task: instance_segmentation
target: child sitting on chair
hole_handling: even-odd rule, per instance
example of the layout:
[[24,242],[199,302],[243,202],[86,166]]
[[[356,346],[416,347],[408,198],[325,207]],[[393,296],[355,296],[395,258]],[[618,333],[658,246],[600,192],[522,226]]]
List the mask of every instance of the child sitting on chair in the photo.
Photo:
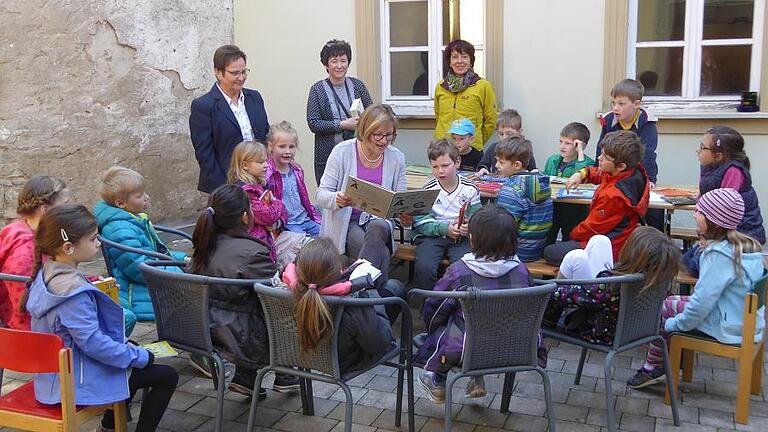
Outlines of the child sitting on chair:
[[[379,282],[379,289],[374,289],[374,283],[370,276],[350,279],[352,268],[344,269],[345,257],[339,254],[332,241],[324,236],[302,247],[294,263],[288,264],[281,279],[296,296],[296,321],[301,351],[306,352],[315,351],[321,343],[329,339],[334,331],[333,315],[322,296],[342,296],[354,294],[361,297],[377,297],[404,296],[405,289],[402,283],[394,279]],[[396,306],[392,311],[382,307],[346,307],[341,318],[338,339],[338,355],[341,372],[346,374],[365,369],[374,364],[396,346],[390,323],[396,318]]]
[[[725,344],[741,344],[744,312],[744,298],[764,272],[760,242],[737,231],[746,211],[744,201],[736,189],[718,188],[704,194],[697,200],[695,217],[698,231],[705,241],[700,260],[700,275],[691,296],[672,295],[666,298],[661,313],[663,331],[659,334],[669,343],[669,334],[674,332],[698,331]],[[656,340],[650,345],[644,365],[627,383],[630,388],[637,389],[661,382],[665,379],[661,346]],[[747,342],[760,342],[765,324],[765,306],[758,309],[755,331],[756,340]]]
[[[32,331],[56,334],[72,352],[71,371],[76,378],[73,390],[76,405],[101,405],[130,399],[138,389],[147,388],[142,401],[136,431],[155,431],[176,388],[179,376],[173,366],[154,364],[154,355],[144,348],[126,342],[123,326],[123,311],[113,300],[90,283],[78,269],[79,264],[93,260],[99,253],[100,242],[97,237],[97,224],[93,215],[82,205],[62,204],[50,209],[40,221],[35,234],[35,266],[32,273],[34,277],[22,302],[32,318],[31,325]],[[35,399],[42,404],[61,404],[61,398],[59,374],[41,373],[34,376]],[[112,412],[108,411],[102,420],[102,428],[111,429],[115,427]],[[44,256],[49,258],[43,263]]]
[[[564,261],[572,264],[572,272],[561,267],[561,274],[557,277],[568,279],[591,279],[626,274],[641,273],[645,276],[644,287],[649,287],[661,283],[671,283],[677,274],[680,252],[670,238],[654,228],[645,226],[635,229],[623,247],[616,265],[611,267],[603,263],[590,262],[589,252],[590,246],[585,250],[580,249],[569,252]],[[621,292],[613,290],[614,286],[598,283],[585,285],[559,285],[552,294],[543,319],[545,325],[553,326],[558,323],[565,309],[576,308],[566,316],[564,324],[567,332],[592,343],[612,345],[615,332]],[[592,252],[602,252],[604,259],[611,259],[611,242],[604,236],[598,235],[589,240],[593,247]]]
[[[469,222],[469,238],[472,251],[448,267],[443,278],[436,284],[434,291],[453,291],[474,287],[485,290],[492,290],[525,287],[529,287],[529,276],[527,268],[516,256],[518,242],[517,225],[513,216],[503,209],[490,203],[477,211]],[[461,364],[464,339],[464,318],[458,299],[427,298],[423,310],[423,317],[429,335],[415,356],[415,363],[424,365],[425,371],[420,374],[418,381],[427,392],[433,402],[444,402],[447,375],[450,369]],[[483,397],[486,393],[483,376],[477,376],[468,381],[466,397]]]
[[[112,166],[102,176],[99,190],[102,200],[97,203],[94,209],[101,235],[108,240],[127,246],[168,255],[177,260],[185,260],[186,254],[179,252],[170,252],[166,245],[161,242],[146,213],[149,203],[149,198],[145,192],[144,178],[136,171],[118,166]],[[145,261],[155,259],[148,256],[107,247],[112,272],[119,286],[120,305],[134,313],[139,321],[155,321],[154,311],[149,293],[138,266]],[[183,272],[177,267],[163,267],[170,271]]]

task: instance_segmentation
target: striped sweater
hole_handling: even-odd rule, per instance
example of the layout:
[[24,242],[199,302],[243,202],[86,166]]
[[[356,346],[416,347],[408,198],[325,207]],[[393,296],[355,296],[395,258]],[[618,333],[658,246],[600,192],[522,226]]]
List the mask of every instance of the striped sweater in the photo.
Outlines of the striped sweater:
[[517,255],[524,262],[536,261],[540,258],[546,242],[547,234],[552,225],[553,207],[548,176],[525,171],[510,177],[498,192],[497,204],[511,213],[517,220],[519,244]]

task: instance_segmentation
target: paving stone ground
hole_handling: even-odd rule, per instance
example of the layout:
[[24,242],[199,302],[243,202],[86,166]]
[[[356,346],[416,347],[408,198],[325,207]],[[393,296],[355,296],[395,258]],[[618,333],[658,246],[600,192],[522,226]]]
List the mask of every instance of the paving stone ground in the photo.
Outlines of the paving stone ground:
[[[639,349],[617,357],[612,379],[615,397],[611,402],[621,431],[653,432],[764,431],[768,430],[768,402],[765,397],[768,382],[764,381],[762,396],[752,396],[749,425],[735,425],[733,415],[736,387],[736,369],[733,361],[704,355],[697,356],[693,383],[682,383],[681,427],[673,427],[670,408],[663,403],[664,388],[660,385],[641,392],[628,389],[624,382],[642,364],[645,353]],[[499,413],[503,377],[486,376],[487,397],[466,400],[463,395],[467,380],[460,380],[455,388],[452,410],[453,430],[462,432],[523,431],[546,431],[547,425],[541,380],[536,373],[518,373],[508,414]],[[577,348],[548,341],[550,347],[547,371],[551,380],[558,428],[560,432],[598,432],[607,430],[605,416],[606,406],[602,363],[605,355],[590,352],[580,385],[573,384],[579,355]],[[343,393],[330,384],[314,383],[316,416],[302,416],[299,394],[276,393],[271,390],[271,376],[267,376],[268,398],[258,406],[256,431],[317,432],[344,431]],[[163,431],[212,431],[214,426],[215,395],[212,382],[200,375],[188,365],[187,355],[158,361],[176,367],[180,375],[179,384],[160,426]],[[407,416],[403,416],[403,428],[394,427],[394,408],[396,379],[393,368],[379,367],[351,382],[354,398],[353,431],[367,432],[397,430],[407,430]],[[432,403],[416,384],[415,424],[417,432],[443,431],[444,406]],[[225,395],[224,419],[226,432],[246,430],[249,400],[241,395],[227,391]],[[139,323],[131,337],[141,342],[150,342],[156,339],[154,323]],[[31,378],[6,371],[2,388],[3,395]],[[80,430],[96,430],[98,422],[94,419]],[[131,408],[134,418],[138,417],[139,404],[135,402]],[[393,276],[405,276],[402,267]],[[417,331],[423,324],[417,322]],[[134,431],[135,421],[129,429]]]

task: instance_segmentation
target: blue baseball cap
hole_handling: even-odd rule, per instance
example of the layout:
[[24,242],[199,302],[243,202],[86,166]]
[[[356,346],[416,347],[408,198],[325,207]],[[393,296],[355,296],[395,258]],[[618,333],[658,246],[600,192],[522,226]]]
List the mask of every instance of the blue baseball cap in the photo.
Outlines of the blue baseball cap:
[[469,119],[463,118],[454,121],[449,129],[449,133],[465,136],[466,135],[475,135],[475,126]]

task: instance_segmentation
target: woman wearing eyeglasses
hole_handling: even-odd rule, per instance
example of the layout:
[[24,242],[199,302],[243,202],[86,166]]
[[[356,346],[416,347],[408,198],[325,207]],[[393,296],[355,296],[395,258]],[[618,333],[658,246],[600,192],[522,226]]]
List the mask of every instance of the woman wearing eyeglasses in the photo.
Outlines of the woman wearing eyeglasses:
[[[367,213],[351,207],[351,201],[345,194],[349,176],[353,176],[381,186],[392,191],[406,191],[405,162],[403,152],[390,145],[395,141],[397,126],[394,114],[390,106],[377,104],[368,107],[359,119],[357,126],[357,138],[346,140],[335,146],[331,152],[317,192],[317,206],[322,210],[322,219],[321,236],[330,238],[340,253],[344,253],[352,259],[365,258],[382,272],[380,280],[387,281],[390,257],[395,247],[393,239],[393,221],[377,218]],[[400,217],[400,222],[404,225],[410,225],[414,218],[409,214],[405,214]]]
[[264,142],[269,125],[263,99],[258,91],[243,88],[249,71],[246,65],[246,54],[235,45],[225,45],[215,51],[213,59],[216,82],[208,93],[192,101],[189,122],[190,134],[200,168],[198,191],[209,193],[226,182],[226,174],[234,147],[241,142],[254,140]]
[[334,146],[344,140],[353,138],[358,121],[358,117],[350,108],[354,99],[360,99],[364,109],[373,104],[372,99],[364,83],[358,79],[347,76],[347,72],[352,59],[351,46],[346,41],[334,39],[324,45],[320,53],[320,59],[328,74],[327,78],[319,81],[312,85],[310,89],[307,103],[307,122],[310,129],[315,135],[315,175],[318,185],[323,174],[327,160]]

